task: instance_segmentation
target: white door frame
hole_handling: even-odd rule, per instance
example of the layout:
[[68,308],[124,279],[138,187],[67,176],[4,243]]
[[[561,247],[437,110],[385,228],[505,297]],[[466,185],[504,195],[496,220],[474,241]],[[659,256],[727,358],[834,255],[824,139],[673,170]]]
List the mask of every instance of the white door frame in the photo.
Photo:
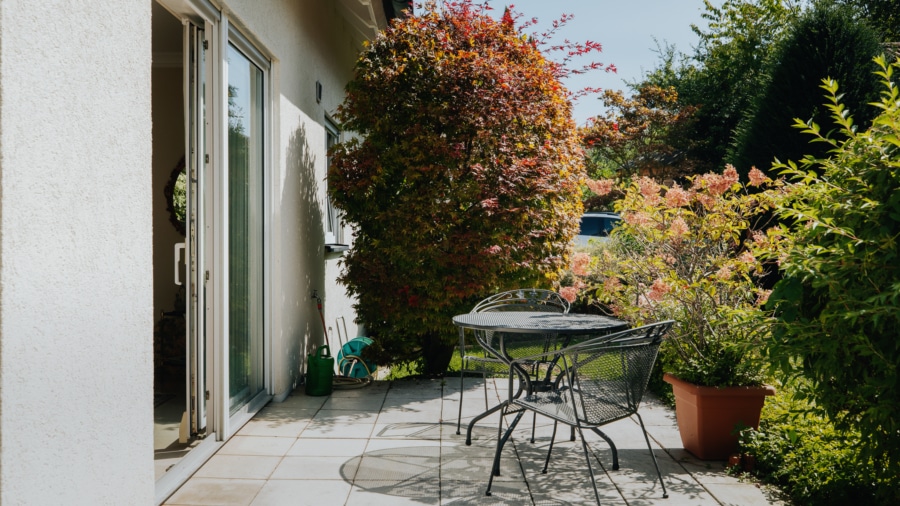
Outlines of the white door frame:
[[224,428],[221,432],[229,437],[267,403],[271,400],[274,390],[274,374],[272,370],[271,319],[271,266],[272,262],[270,206],[272,195],[270,182],[271,166],[273,158],[272,141],[273,94],[271,60],[228,20],[227,16],[222,16],[219,25],[218,52],[220,92],[218,112],[218,124],[215,128],[220,140],[218,147],[222,170],[216,172],[221,175],[217,193],[223,207],[215,209],[218,215],[226,218],[220,227],[221,241],[217,241],[216,247],[221,249],[224,261],[215,265],[222,271],[222,283],[228,287],[228,272],[227,255],[229,242],[227,217],[228,210],[226,197],[229,193],[227,172],[228,162],[228,72],[226,55],[230,43],[263,72],[263,171],[262,178],[263,204],[263,284],[262,288],[263,306],[263,389],[238,411],[229,416],[229,352],[228,303],[229,299],[227,289],[221,290],[223,313],[221,335],[223,339],[221,363],[222,367],[217,379],[222,382],[222,388],[218,388],[222,419],[219,426]]

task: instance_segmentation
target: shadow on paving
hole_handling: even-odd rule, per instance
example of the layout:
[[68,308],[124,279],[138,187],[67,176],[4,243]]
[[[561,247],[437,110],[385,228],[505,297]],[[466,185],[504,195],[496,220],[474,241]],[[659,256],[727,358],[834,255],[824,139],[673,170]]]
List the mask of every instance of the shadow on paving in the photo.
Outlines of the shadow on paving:
[[[595,502],[584,454],[579,441],[571,442],[565,437],[556,440],[547,475],[540,473],[546,456],[548,439],[530,443],[527,438],[514,438],[505,446],[501,460],[501,476],[495,477],[491,496],[486,498],[485,493],[496,444],[496,429],[475,427],[473,446],[465,446],[461,436],[455,436],[455,423],[400,423],[387,425],[372,436],[373,440],[383,438],[396,441],[396,446],[369,451],[348,459],[342,467],[341,475],[344,480],[369,493],[400,498],[420,504],[591,504]],[[651,504],[665,500],[648,450],[623,448],[619,450],[620,470],[612,470],[612,454],[605,442],[592,440],[589,445],[601,502]],[[672,504],[708,503],[711,498],[706,490],[662,449],[655,451]],[[431,446],[408,446],[404,439],[434,442]]]

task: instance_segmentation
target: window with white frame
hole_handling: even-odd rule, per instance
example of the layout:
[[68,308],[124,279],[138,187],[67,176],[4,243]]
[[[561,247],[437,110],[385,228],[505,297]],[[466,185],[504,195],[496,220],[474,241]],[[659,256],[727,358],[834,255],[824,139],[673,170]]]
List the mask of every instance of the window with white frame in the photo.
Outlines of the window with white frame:
[[[325,240],[326,244],[344,244],[344,238],[341,213],[334,205],[326,190],[326,207]],[[324,123],[326,135],[326,149],[328,153],[335,144],[340,143],[340,131],[333,122],[326,118]],[[331,158],[329,154],[326,158],[327,167],[330,169],[331,165]]]

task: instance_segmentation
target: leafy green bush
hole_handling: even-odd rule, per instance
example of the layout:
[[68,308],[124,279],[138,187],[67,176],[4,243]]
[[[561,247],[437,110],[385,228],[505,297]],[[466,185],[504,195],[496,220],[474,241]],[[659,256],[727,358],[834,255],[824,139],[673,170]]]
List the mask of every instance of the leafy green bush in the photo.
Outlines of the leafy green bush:
[[773,253],[783,273],[767,303],[775,310],[776,327],[765,348],[771,360],[786,374],[799,374],[810,380],[810,388],[802,392],[827,413],[838,429],[846,433],[859,431],[858,467],[870,467],[880,479],[895,480],[900,476],[900,342],[900,249],[898,243],[900,216],[900,92],[893,82],[893,73],[900,65],[888,66],[883,58],[877,58],[884,89],[881,102],[873,104],[882,111],[868,130],[858,131],[839,97],[837,83],[827,80],[824,86],[831,102],[827,106],[844,139],[838,140],[822,134],[816,124],[796,123],[817,141],[831,147],[830,158],[806,157],[798,164],[778,164],[774,167],[793,180],[789,198],[778,211],[784,225],[779,236],[769,236]]
[[879,482],[872,466],[859,464],[860,432],[852,430],[841,431],[824,415],[814,410],[812,405],[796,394],[796,390],[804,390],[809,385],[780,386],[779,393],[765,402],[758,432],[751,429],[743,431],[740,438],[741,452],[755,457],[754,474],[764,481],[776,485],[797,505],[818,505],[879,504],[889,500],[891,494],[897,495],[890,480]]

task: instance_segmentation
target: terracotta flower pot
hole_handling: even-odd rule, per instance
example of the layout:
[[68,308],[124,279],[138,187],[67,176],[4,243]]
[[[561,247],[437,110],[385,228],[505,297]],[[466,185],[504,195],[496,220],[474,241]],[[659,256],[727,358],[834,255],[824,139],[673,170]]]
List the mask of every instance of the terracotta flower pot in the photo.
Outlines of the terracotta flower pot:
[[772,386],[752,387],[702,387],[683,381],[667,373],[663,377],[664,381],[672,385],[676,401],[676,417],[684,448],[697,457],[704,460],[724,460],[737,451],[738,437],[735,428],[742,427],[758,428],[760,415],[766,396],[774,395],[775,390]]

